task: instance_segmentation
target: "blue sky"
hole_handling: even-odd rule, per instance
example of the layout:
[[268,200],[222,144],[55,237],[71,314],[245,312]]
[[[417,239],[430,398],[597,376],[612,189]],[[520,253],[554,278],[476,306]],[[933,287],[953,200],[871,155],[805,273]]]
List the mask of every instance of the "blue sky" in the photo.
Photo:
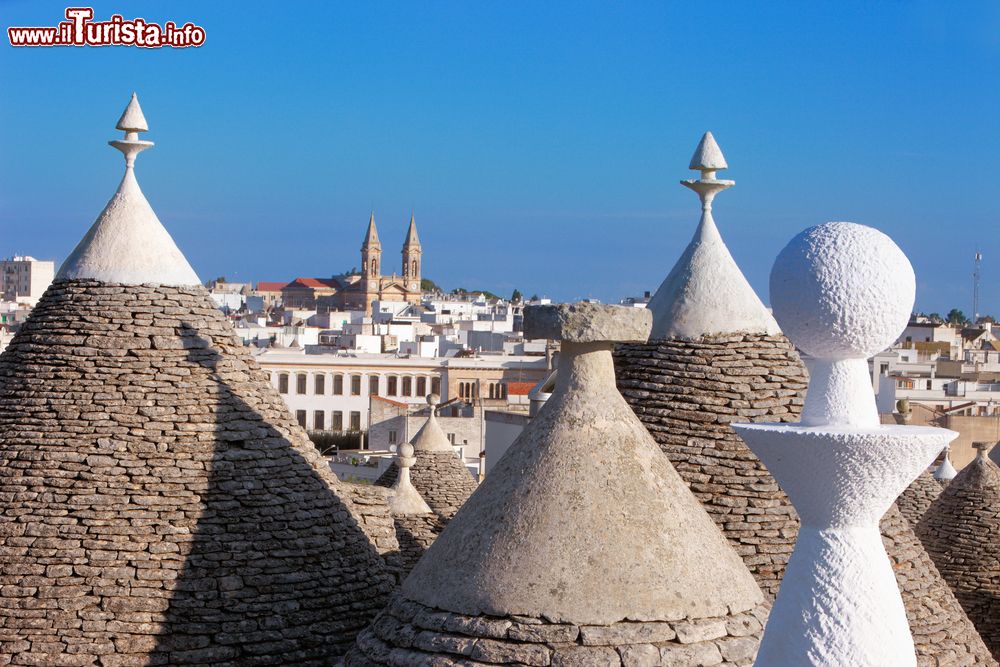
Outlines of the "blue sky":
[[[736,187],[718,196],[713,212],[739,265],[766,302],[770,264],[785,243],[801,229],[829,220],[849,220],[874,226],[890,234],[910,257],[918,276],[918,309],[971,311],[971,260],[977,244],[984,255],[983,311],[1000,315],[1000,201],[991,168],[1000,147],[1000,4],[942,3],[387,2],[213,3],[174,1],[94,3],[96,19],[118,13],[159,23],[191,21],[206,28],[207,42],[198,49],[77,48],[17,49],[0,44],[0,251],[63,260],[100,211],[121,178],[122,157],[105,143],[132,90],[138,91],[156,147],[139,158],[138,177],[150,202],[201,276],[266,281],[335,274],[356,265],[369,210],[375,210],[388,268],[395,267],[411,209],[424,244],[425,274],[445,286],[544,294],[561,300],[593,296],[608,301],[658,287],[694,231],[698,213],[696,196],[677,184],[702,133],[712,129],[727,157]],[[67,5],[48,2],[0,0],[0,25],[56,25]]]

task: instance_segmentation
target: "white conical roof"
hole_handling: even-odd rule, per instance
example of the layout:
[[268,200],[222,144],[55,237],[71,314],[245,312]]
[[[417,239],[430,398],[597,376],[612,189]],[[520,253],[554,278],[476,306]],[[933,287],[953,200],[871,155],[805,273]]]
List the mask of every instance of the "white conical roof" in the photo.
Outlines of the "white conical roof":
[[955,478],[957,474],[957,471],[950,460],[950,448],[946,448],[944,459],[934,472],[934,478],[940,481],[949,482]]
[[[182,285],[199,285],[200,280],[167,231],[160,222],[139,187],[132,164],[137,153],[153,144],[127,138],[109,143],[126,154],[126,171],[118,189],[87,233],[61,266],[56,280],[91,279],[108,283]],[[119,129],[135,132],[144,130],[146,123],[135,94],[118,124]]]
[[[716,193],[733,185],[732,181],[715,180],[714,176],[695,181],[681,181],[684,185],[696,191],[702,201],[702,218],[692,240],[648,304],[654,318],[650,340],[675,339],[693,340],[708,336],[741,332],[775,334],[780,332],[778,325],[743,275],[721,237],[712,216],[711,206]],[[726,162],[710,131],[704,135],[691,161],[691,168],[706,171],[726,168]]]
[[775,320],[756,294],[738,267],[723,240],[709,212],[703,217],[692,239],[682,255],[648,304],[654,318],[650,340],[674,338],[693,340],[706,336],[740,332],[777,334],[780,330]]

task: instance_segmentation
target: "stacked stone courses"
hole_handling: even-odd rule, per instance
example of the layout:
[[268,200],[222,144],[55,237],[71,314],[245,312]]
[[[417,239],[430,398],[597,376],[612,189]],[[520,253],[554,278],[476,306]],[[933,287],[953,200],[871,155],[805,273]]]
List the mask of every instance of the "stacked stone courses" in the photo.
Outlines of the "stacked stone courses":
[[[475,490],[477,483],[468,469],[453,451],[430,451],[422,450],[417,452],[416,462],[410,469],[412,483],[436,516],[445,522],[451,519]],[[390,487],[394,484],[398,475],[398,466],[395,460],[376,481],[378,486]]]
[[[770,600],[775,597],[798,532],[799,519],[783,490],[731,428],[733,422],[798,421],[802,408],[808,375],[792,345],[781,335],[739,333],[706,336],[698,340],[667,339],[641,344],[618,345],[616,349],[617,383],[620,391],[745,562]],[[883,539],[895,570],[921,667],[997,664],[904,517],[893,506],[881,522]]]
[[912,526],[916,527],[919,522],[933,502],[941,493],[942,487],[929,470],[922,473],[900,496],[896,501],[896,505]]
[[958,474],[935,501],[917,527],[921,540],[995,657],[1000,658],[1000,468],[981,453]]
[[699,341],[665,340],[647,344],[623,345],[616,348],[618,387],[668,457],[741,556],[769,598],[775,597],[785,565],[794,545],[798,523],[793,507],[769,473],[728,424],[738,421],[798,421],[808,376],[793,347],[783,335],[736,334],[707,337]]
[[383,606],[395,583],[380,556],[398,550],[383,490],[351,488],[336,481],[203,288],[108,284],[89,280],[56,280],[0,359],[0,653],[12,664],[63,665],[148,665],[181,664],[244,665],[331,664]]
[[359,636],[356,649],[347,655],[346,667],[377,665],[437,665],[442,666],[509,665],[580,667],[590,666],[613,667],[715,665],[722,667],[752,666],[764,617],[762,610],[734,614],[725,618],[650,622],[621,622],[608,625],[583,625],[549,622],[534,617],[516,616],[467,616],[428,607],[412,601],[404,600],[395,603]]

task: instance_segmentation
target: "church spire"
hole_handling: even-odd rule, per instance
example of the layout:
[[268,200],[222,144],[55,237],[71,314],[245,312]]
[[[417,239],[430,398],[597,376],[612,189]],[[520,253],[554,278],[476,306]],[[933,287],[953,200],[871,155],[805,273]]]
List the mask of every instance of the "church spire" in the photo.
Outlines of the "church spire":
[[421,261],[422,249],[417,233],[414,215],[412,213],[406,238],[402,248],[402,275],[406,280],[404,288],[407,293],[407,300],[414,299],[419,300],[420,294]]
[[362,250],[366,248],[374,248],[381,249],[381,244],[378,235],[374,216],[374,212],[371,212],[370,218],[365,238],[363,243]]
[[414,215],[411,212],[411,217],[406,238],[404,242],[404,247],[419,246],[421,245],[417,232]]

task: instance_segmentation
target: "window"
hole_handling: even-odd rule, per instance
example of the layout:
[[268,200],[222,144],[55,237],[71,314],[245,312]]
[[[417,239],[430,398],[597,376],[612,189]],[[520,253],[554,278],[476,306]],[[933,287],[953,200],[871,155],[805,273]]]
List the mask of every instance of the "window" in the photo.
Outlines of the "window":
[[306,410],[296,410],[296,419],[298,423],[302,428],[306,428]]
[[334,411],[332,414],[332,422],[331,426],[333,431],[339,432],[343,431],[343,411]]
[[402,396],[412,396],[412,378],[407,376],[402,378]]
[[392,396],[398,396],[398,378],[395,376],[388,376],[387,379],[388,386],[387,387],[387,395]]
[[881,363],[880,366],[880,374],[883,375],[887,374],[889,369],[889,364],[887,363]]
[[388,438],[389,444],[395,444],[397,441],[397,431],[395,430],[391,430],[390,429]]
[[379,389],[380,377],[377,375],[370,375],[369,378],[369,395],[377,396],[379,393]]
[[455,433],[448,433],[447,435],[448,441],[449,439],[450,444],[454,446],[456,438],[456,437]]
[[926,379],[926,388],[927,390],[931,390],[932,388],[932,382],[929,378],[927,381]]
[[316,374],[314,381],[314,393],[317,395],[321,395],[325,394],[325,375],[321,374]]
[[440,395],[440,391],[441,387],[440,382],[440,377],[433,377],[431,381],[431,393]]
[[344,391],[344,382],[343,375],[338,374],[334,376],[333,383],[333,395],[343,395]]
[[416,381],[416,395],[419,397],[425,397],[427,394],[427,385],[425,377],[418,377]]
[[278,380],[278,390],[280,394],[288,394],[289,388],[289,378],[287,374],[280,374]]
[[361,394],[361,375],[351,375],[350,380],[351,391],[351,395],[357,396]]
[[306,394],[307,384],[307,376],[304,374],[298,374],[296,378],[296,394]]
[[325,430],[325,414],[323,410],[318,410],[314,412],[314,430]]
[[355,431],[361,431],[361,415],[359,411],[350,411],[350,430]]

